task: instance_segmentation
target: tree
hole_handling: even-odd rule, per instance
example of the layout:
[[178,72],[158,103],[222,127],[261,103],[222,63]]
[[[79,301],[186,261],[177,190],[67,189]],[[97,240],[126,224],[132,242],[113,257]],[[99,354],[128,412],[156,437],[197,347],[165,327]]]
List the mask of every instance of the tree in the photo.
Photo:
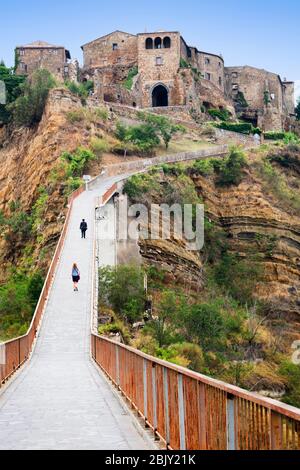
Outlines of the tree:
[[218,184],[225,186],[236,185],[240,184],[243,174],[243,169],[246,165],[246,160],[244,152],[237,147],[232,146],[230,150],[229,156],[227,158],[221,166],[219,170],[219,176],[218,181],[217,179]]
[[19,125],[30,127],[40,122],[42,117],[50,89],[54,87],[56,84],[54,77],[47,70],[39,69],[22,85],[22,95],[17,98],[11,106],[10,108],[13,114],[14,121]]
[[231,296],[240,302],[243,303],[251,302],[256,285],[261,276],[261,270],[257,262],[252,259],[245,260],[239,259],[237,255],[232,254],[225,252],[222,257],[221,261],[214,267],[214,274],[217,284],[225,288]]
[[160,135],[165,144],[167,150],[174,135],[179,132],[185,132],[185,127],[178,125],[174,125],[167,117],[151,114],[143,113],[139,113],[139,118],[154,128],[158,135]]
[[145,303],[144,282],[144,274],[141,268],[133,266],[119,266],[115,268],[107,267],[99,269],[99,299],[102,304],[111,306],[114,311],[130,323],[133,323],[141,318],[144,312]]
[[178,313],[180,309],[178,302],[178,297],[174,291],[166,290],[162,292],[161,299],[157,306],[155,314],[155,318],[150,322],[147,328],[156,340],[158,343],[159,347],[169,346],[173,341],[175,330],[176,320]]
[[[155,148],[159,146],[160,142],[156,129],[150,124],[143,124],[136,126],[125,126],[120,123],[117,126],[116,137],[126,145],[127,144],[135,146],[141,153],[146,154],[151,153]],[[125,156],[126,154],[126,146],[125,148]]]
[[195,340],[199,341],[202,347],[206,349],[216,341],[222,334],[225,330],[225,323],[218,305],[202,303],[204,304],[195,304],[186,309],[183,319],[183,323],[186,333],[187,338],[190,340]]
[[300,98],[298,98],[297,105],[295,109],[296,117],[297,120],[300,120]]
[[17,75],[14,72],[14,68],[10,68],[6,67],[3,60],[0,65],[0,81],[4,82],[5,86],[6,94],[6,104],[0,104],[0,121],[7,123],[11,116],[8,106],[12,103],[19,97],[22,92],[22,84],[24,84],[26,77]]

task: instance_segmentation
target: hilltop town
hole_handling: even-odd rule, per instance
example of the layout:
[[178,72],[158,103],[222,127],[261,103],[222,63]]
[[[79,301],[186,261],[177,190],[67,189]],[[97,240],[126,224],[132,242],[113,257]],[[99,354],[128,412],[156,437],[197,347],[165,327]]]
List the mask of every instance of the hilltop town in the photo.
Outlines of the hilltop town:
[[63,46],[57,46],[41,41],[16,47],[16,72],[20,75],[29,75],[37,69],[42,68],[49,70],[59,81],[77,81],[82,82],[90,80],[94,82],[94,97],[101,102],[116,103],[137,108],[164,108],[164,112],[169,114],[183,112],[191,114],[199,120],[210,109],[228,110],[232,118],[237,117],[265,131],[276,130],[290,130],[295,118],[294,93],[294,83],[281,78],[278,74],[249,66],[228,67],[221,55],[202,51],[187,44],[180,32],[175,31],[132,34],[120,31],[115,31],[83,45],[83,67],[79,66],[78,60],[72,60],[70,52]]

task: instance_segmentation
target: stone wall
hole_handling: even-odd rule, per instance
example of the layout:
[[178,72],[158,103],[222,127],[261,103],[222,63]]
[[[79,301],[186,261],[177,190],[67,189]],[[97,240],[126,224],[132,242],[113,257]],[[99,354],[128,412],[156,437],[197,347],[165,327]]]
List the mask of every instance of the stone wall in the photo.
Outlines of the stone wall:
[[[238,94],[241,93],[245,96],[246,104],[245,109],[240,113],[246,118],[252,116],[255,118],[253,111],[255,110],[257,122],[256,124],[266,130],[282,130],[285,116],[289,115],[293,93],[291,85],[286,88],[278,75],[261,69],[247,66],[244,67],[229,67],[225,69],[226,79],[226,92],[227,96],[232,98],[238,104]],[[269,102],[266,102],[266,97]]]
[[108,35],[95,40],[82,46],[84,61],[84,70],[88,70],[90,69],[120,65],[130,66],[137,65],[137,36],[119,31],[116,31]]
[[283,82],[284,92],[284,98],[285,104],[288,114],[293,115],[295,114],[295,86],[294,82]]
[[[162,83],[167,89],[169,94],[169,105],[177,105],[182,104],[175,89],[175,80],[180,64],[180,33],[176,32],[167,32],[169,33],[138,34],[138,67],[140,76],[141,96],[141,107],[152,107],[152,91],[155,86]],[[146,40],[153,40],[153,49],[146,49]],[[170,38],[170,47],[167,48],[163,47],[164,38]],[[159,38],[162,43],[162,48],[156,48],[155,43]]]
[[194,68],[198,70],[202,75],[205,79],[210,81],[216,86],[224,93],[225,87],[224,61],[222,57],[215,54],[212,54],[207,52],[199,51],[194,47],[189,47],[185,42],[183,38],[181,38],[181,57]]
[[17,52],[19,62],[16,73],[22,75],[31,75],[36,69],[46,69],[54,75],[58,80],[63,81],[65,78],[66,50],[62,47],[43,47],[39,48],[35,47],[21,47],[16,49],[16,54]]

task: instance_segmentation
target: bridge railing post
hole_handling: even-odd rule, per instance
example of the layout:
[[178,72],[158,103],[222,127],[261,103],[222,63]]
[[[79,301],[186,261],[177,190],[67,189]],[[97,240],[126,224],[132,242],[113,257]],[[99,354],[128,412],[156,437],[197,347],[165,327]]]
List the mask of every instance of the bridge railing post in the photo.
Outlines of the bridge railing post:
[[184,399],[183,380],[183,376],[180,374],[178,374],[178,406],[179,420],[180,442],[180,450],[186,450],[186,441],[185,422],[185,404]]
[[119,349],[118,344],[115,345],[116,363],[116,383],[119,388],[120,386],[120,366]]
[[144,413],[145,423],[147,423],[148,417],[148,391],[147,386],[148,388],[147,379],[147,360],[145,359],[143,359],[143,384],[144,402]]
[[158,424],[157,417],[157,393],[156,374],[156,364],[154,363],[152,363],[152,388],[153,408],[153,427],[155,435],[156,436]]
[[271,450],[280,450],[283,448],[282,443],[283,439],[282,432],[282,416],[276,412],[272,411],[271,414]]
[[228,395],[226,405],[227,403],[227,408],[226,412],[227,416],[227,450],[236,450],[236,438],[235,431],[236,427],[235,418],[235,407],[234,396],[230,395]]
[[163,378],[164,398],[165,418],[165,426],[166,442],[167,448],[169,447],[170,443],[170,420],[169,399],[169,393],[168,374],[168,370],[165,366],[163,369]]

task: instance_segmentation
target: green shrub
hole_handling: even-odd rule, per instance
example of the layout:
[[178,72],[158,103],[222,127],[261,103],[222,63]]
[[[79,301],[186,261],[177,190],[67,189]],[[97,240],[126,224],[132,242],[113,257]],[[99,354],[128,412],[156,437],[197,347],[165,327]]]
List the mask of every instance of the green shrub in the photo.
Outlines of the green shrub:
[[159,167],[159,169],[163,169],[162,170],[165,175],[178,176],[183,175],[185,172],[185,168],[183,164],[179,163],[175,164],[164,164]]
[[230,114],[228,110],[224,109],[210,109],[209,108],[208,113],[211,117],[217,118],[223,121],[228,121],[229,117],[230,119]]
[[129,343],[130,336],[128,330],[125,326],[121,321],[115,320],[114,322],[100,326],[99,325],[98,331],[99,335],[104,336],[110,336],[111,334],[116,335],[118,334],[121,335],[123,341],[127,344]]
[[261,134],[261,130],[259,128],[255,128],[251,123],[239,122],[241,123],[220,122],[222,123],[216,124],[218,128],[230,131],[244,134],[248,135],[252,134],[256,134],[260,135]]
[[288,186],[286,181],[284,177],[276,168],[272,166],[271,162],[268,158],[257,163],[257,170],[260,176],[263,179],[265,188],[269,191],[282,203],[286,206],[288,210],[291,209],[295,210],[297,214],[300,208],[300,199],[299,194]]
[[230,150],[229,156],[224,160],[222,165],[220,166],[219,175],[217,182],[220,185],[226,186],[235,185],[239,185],[242,179],[243,175],[243,170],[246,166],[246,159],[245,155],[243,151],[236,147],[232,147]]
[[225,324],[219,305],[212,303],[207,304],[203,303],[201,304],[195,304],[186,309],[186,311],[183,316],[183,323],[185,330],[185,336],[190,339],[199,341],[201,346],[205,349],[212,347],[225,331]]
[[179,125],[174,125],[171,120],[166,117],[147,113],[139,112],[138,117],[154,130],[157,135],[161,137],[165,145],[167,150],[174,135],[180,132],[183,133],[187,131],[183,126]]
[[43,286],[43,278],[38,271],[32,274],[15,271],[13,272],[8,281],[0,286],[0,339],[5,340],[10,339],[26,333],[28,328]]
[[0,103],[0,122],[6,123],[10,121],[11,115],[11,111],[9,107],[22,93],[22,87],[26,79],[25,76],[16,75],[14,68],[7,68],[3,62],[0,65],[0,81],[4,82],[5,86],[6,94],[6,105]]
[[284,402],[288,404],[300,408],[300,366],[292,363],[288,361],[284,361],[281,365],[279,369],[279,373],[283,376],[286,381],[286,393],[283,399]]
[[93,113],[94,111],[95,116],[104,121],[107,121],[109,116],[108,110],[106,108],[102,108],[96,107],[98,108],[93,108]]
[[214,160],[212,159],[205,159],[201,160],[198,160],[194,163],[192,167],[188,168],[188,174],[193,175],[198,175],[209,176],[214,174],[215,169],[214,164]]
[[189,68],[190,66],[185,59],[181,57],[180,60],[180,68]]
[[119,266],[115,268],[108,267],[99,269],[99,300],[101,304],[112,307],[113,310],[124,319],[130,323],[133,323],[138,320],[141,319],[144,312],[145,306],[144,279],[144,272],[139,267],[131,266]]
[[157,342],[160,348],[168,346],[175,342],[180,341],[180,335],[177,334],[176,329],[178,325],[177,320],[183,308],[183,299],[171,290],[164,290],[161,294],[159,302],[155,310],[155,317],[146,325],[145,332],[151,334]]
[[264,132],[264,138],[267,140],[283,140],[285,136],[285,132],[281,131],[280,132],[276,131],[267,131],[269,132]]
[[237,94],[237,96],[235,98],[235,102],[239,104],[242,108],[247,108],[249,105],[245,97],[243,92],[239,91]]
[[129,70],[128,75],[125,81],[124,82],[124,87],[128,90],[130,91],[132,89],[133,85],[133,81],[134,77],[138,74],[138,67],[136,66]]
[[261,272],[259,265],[255,261],[250,259],[246,260],[242,260],[236,255],[225,252],[222,256],[221,260],[214,268],[214,277],[218,285],[222,287],[235,299],[242,303],[252,302],[253,294],[258,281],[260,280]]
[[159,188],[159,184],[156,177],[151,174],[141,174],[139,175],[134,175],[128,179],[125,183],[124,188],[124,193],[128,195],[131,200],[136,200],[144,194],[146,194],[153,190],[158,192]]
[[66,173],[68,177],[81,177],[87,165],[91,160],[95,159],[95,156],[91,150],[80,147],[72,154],[69,152],[64,152],[61,156],[62,160],[67,163]]
[[90,80],[89,80],[82,83],[70,82],[66,82],[66,85],[70,92],[78,96],[82,99],[84,100],[88,97],[90,93],[94,91],[94,82]]
[[86,117],[85,113],[83,109],[77,109],[79,110],[75,110],[67,112],[66,117],[68,121],[72,124],[84,121]]
[[134,145],[142,155],[151,154],[158,145],[159,147],[160,141],[155,128],[149,124],[143,124],[135,126],[125,126],[120,123],[118,123],[115,135],[118,139],[126,144]]
[[103,153],[108,152],[110,148],[108,142],[103,138],[99,138],[93,137],[91,140],[91,141],[90,145],[93,152],[97,157],[101,157]]
[[49,92],[51,88],[55,87],[56,83],[52,75],[46,70],[40,69],[33,73],[33,74],[25,83],[22,90],[22,95],[17,98],[12,104],[10,108],[12,112],[14,121],[19,125],[30,127],[40,122],[43,114]]
[[171,362],[180,363],[180,359],[178,362],[178,358],[184,358],[186,361],[186,367],[196,372],[200,372],[203,367],[204,363],[204,357],[203,352],[200,346],[196,344],[184,342],[185,343],[172,344],[168,349],[168,356],[169,356],[168,360]]

